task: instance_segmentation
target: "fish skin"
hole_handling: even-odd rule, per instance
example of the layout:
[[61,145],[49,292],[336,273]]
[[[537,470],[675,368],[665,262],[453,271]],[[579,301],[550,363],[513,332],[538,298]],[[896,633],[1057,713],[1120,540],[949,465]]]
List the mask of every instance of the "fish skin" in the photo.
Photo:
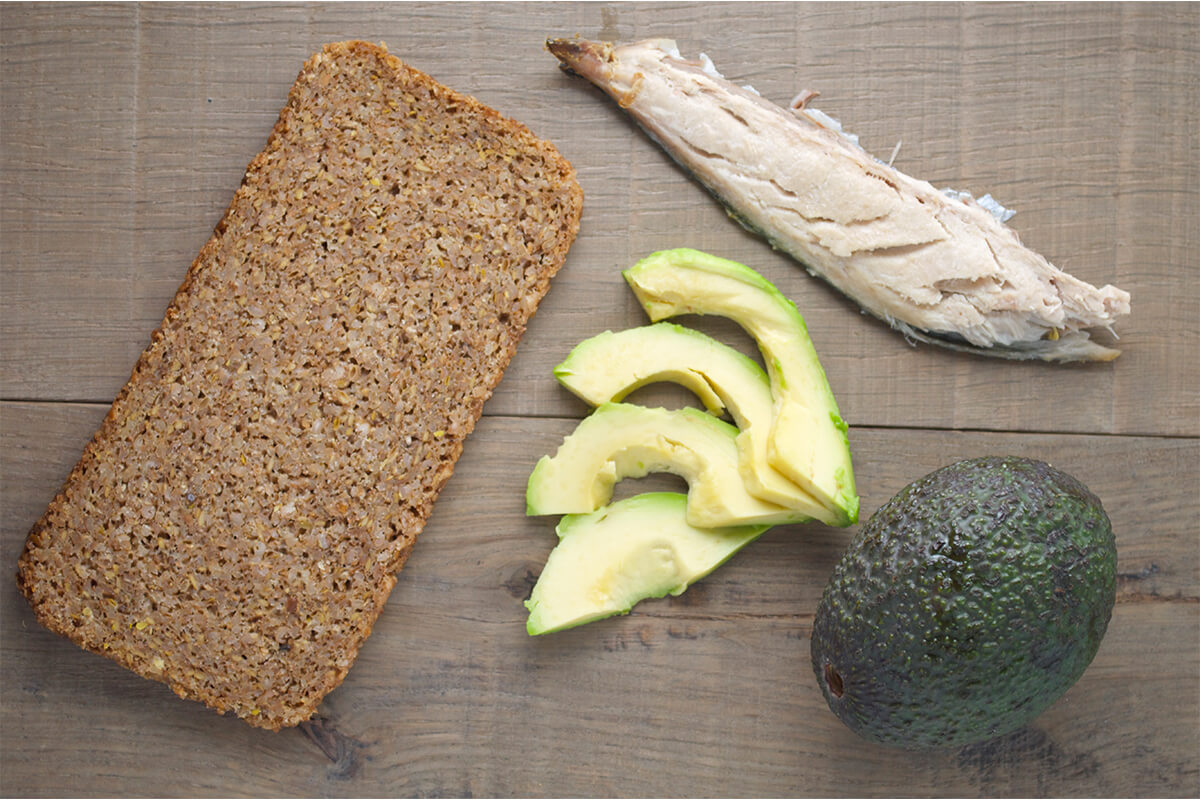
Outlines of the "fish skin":
[[1110,361],[1121,352],[1091,341],[1087,328],[1107,328],[1129,313],[1129,293],[1109,285],[1097,288],[1066,273],[1020,243],[1018,235],[972,199],[956,199],[879,161],[802,106],[786,110],[716,75],[710,63],[683,59],[672,39],[653,39],[619,46],[576,39],[549,39],[547,45],[565,71],[582,76],[610,95],[670,156],[721,201],[739,223],[763,237],[910,340],[988,356],[1051,361]]

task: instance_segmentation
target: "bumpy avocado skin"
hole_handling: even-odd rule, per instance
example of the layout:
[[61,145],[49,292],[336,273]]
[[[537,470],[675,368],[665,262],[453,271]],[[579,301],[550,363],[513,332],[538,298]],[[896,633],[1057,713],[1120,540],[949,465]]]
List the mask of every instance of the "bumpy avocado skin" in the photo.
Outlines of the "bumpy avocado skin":
[[812,637],[812,666],[831,709],[851,728],[868,739],[910,750],[960,746],[1009,733],[1039,715],[1076,682],[1097,652],[1111,616],[1115,598],[1116,548],[1110,522],[1099,500],[1078,480],[1041,462],[1012,457],[987,457],[955,463],[914,482],[876,512],[856,537],[836,568],[820,603]]

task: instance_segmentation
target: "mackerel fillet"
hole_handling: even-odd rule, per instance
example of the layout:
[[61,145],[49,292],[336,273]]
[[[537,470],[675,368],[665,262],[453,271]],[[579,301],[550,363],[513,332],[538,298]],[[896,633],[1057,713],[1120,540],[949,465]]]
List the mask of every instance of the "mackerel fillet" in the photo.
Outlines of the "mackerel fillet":
[[684,60],[672,40],[656,39],[621,46],[580,40],[552,39],[546,44],[565,70],[586,78],[614,98],[650,136],[728,208],[736,219],[910,339],[990,356],[1053,361],[1108,361],[1120,352],[1092,341],[1087,328],[1107,328],[1129,313],[1129,293],[1109,285],[1099,289],[1068,274],[1021,244],[1016,233],[1001,221],[1002,207],[990,209],[965,193],[943,192],[872,157],[832,119],[807,106],[803,95],[788,110],[722,78],[709,61]]

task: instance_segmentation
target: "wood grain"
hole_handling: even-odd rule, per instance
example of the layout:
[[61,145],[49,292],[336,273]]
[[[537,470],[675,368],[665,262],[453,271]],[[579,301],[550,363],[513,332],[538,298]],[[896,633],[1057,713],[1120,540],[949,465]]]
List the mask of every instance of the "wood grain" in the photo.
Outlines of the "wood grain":
[[[403,796],[1195,796],[1200,793],[1200,271],[1200,12],[1188,4],[294,4],[0,5],[0,566],[11,573],[26,534],[77,459],[272,125],[303,60],[324,42],[356,37],[380,41],[412,65],[526,123],[575,163],[586,195],[582,232],[482,420],[355,668],[310,725],[273,735],[216,715],[40,629],[11,581],[0,581],[0,795]],[[1003,452],[1045,459],[1081,478],[1104,500],[1118,535],[1120,588],[1110,634],[1083,679],[1043,717],[1009,737],[953,752],[914,756],[861,743],[825,707],[807,661],[812,617],[828,574],[853,533],[813,525],[776,528],[682,597],[640,604],[629,616],[534,640],[524,635],[522,605],[553,541],[553,520],[524,517],[523,486],[529,470],[586,412],[548,372],[584,336],[644,322],[618,272],[652,250],[686,244],[759,268],[801,307],[850,430],[864,517],[909,481],[956,458]],[[686,53],[707,52],[725,74],[783,103],[805,87],[884,159],[901,140],[896,166],[936,184],[989,193],[1020,211],[1012,224],[1028,244],[1080,278],[1130,290],[1134,314],[1116,328],[1124,354],[1110,365],[1064,367],[991,361],[909,345],[740,227],[604,96],[556,69],[543,38],[571,34],[618,40],[673,35]],[[753,346],[731,323],[687,319],[749,353]],[[660,386],[637,394],[642,403],[688,403],[687,394]],[[621,486],[621,493],[680,484],[662,476]]]
[[[825,707],[808,664],[808,636],[823,584],[852,533],[815,525],[778,527],[680,598],[642,603],[630,615],[536,640],[525,636],[522,604],[552,542],[552,520],[524,518],[521,486],[536,454],[551,450],[573,421],[492,416],[478,428],[384,613],[345,684],[326,699],[315,725],[270,736],[191,704],[40,629],[12,585],[3,591],[7,680],[0,690],[6,715],[6,794],[26,785],[40,794],[122,792],[135,780],[143,793],[169,793],[181,774],[197,794],[671,795],[920,794],[1112,795],[1185,794],[1200,780],[1195,761],[1200,684],[1182,678],[1200,671],[1200,588],[1192,496],[1200,482],[1200,442],[1157,438],[854,429],[852,439],[867,513],[910,480],[956,458],[993,451],[1047,458],[1086,481],[1106,503],[1119,539],[1120,590],[1114,619],[1096,662],[1065,698],[1031,726],[1003,740],[950,753],[916,757],[860,743]],[[10,402],[0,407],[6,486],[0,558],[11,564],[29,527],[97,424],[102,406]],[[46,772],[47,747],[64,763]]]
[[[1200,104],[1193,76],[1200,70],[1195,11],[1186,6],[869,6],[854,14],[842,6],[766,6],[753,12],[717,4],[657,6],[412,6],[399,11],[368,5],[239,9],[201,6],[27,6],[5,8],[6,64],[2,234],[6,253],[0,370],[6,398],[104,400],[115,394],[194,255],[219,217],[251,156],[260,148],[302,59],[323,41],[353,35],[383,40],[411,63],[520,119],[557,144],[578,167],[587,198],[584,234],[524,348],[488,412],[540,416],[567,412],[561,396],[530,388],[571,344],[560,331],[628,326],[642,320],[617,272],[654,249],[686,243],[750,263],[776,282],[804,311],[846,415],[852,424],[1183,435],[1200,434],[1200,408],[1192,358],[1200,331],[1200,291],[1190,272],[1199,244],[1200,172]],[[559,72],[540,44],[547,33],[600,33],[599,27],[623,39],[669,30],[689,52],[708,51],[724,71],[783,103],[802,87],[821,89],[822,104],[885,156],[900,139],[898,166],[922,178],[996,196],[1021,211],[1012,223],[1028,243],[1082,278],[1132,291],[1134,315],[1118,327],[1126,355],[1112,365],[1071,368],[997,362],[909,345],[753,236],[728,223],[723,211],[597,91]]]

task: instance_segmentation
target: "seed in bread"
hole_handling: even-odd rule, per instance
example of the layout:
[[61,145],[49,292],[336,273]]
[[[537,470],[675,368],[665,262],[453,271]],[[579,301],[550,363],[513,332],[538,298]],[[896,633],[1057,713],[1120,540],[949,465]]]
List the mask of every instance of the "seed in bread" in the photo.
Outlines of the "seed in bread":
[[525,127],[442,85],[370,43],[329,44],[305,64],[264,150],[251,162],[228,210],[190,268],[159,329],[66,483],[30,533],[19,566],[19,583],[42,624],[142,675],[168,684],[179,694],[270,729],[293,725],[311,717],[321,699],[342,681],[378,615],[459,454],[578,229],[582,196],[569,163]]

